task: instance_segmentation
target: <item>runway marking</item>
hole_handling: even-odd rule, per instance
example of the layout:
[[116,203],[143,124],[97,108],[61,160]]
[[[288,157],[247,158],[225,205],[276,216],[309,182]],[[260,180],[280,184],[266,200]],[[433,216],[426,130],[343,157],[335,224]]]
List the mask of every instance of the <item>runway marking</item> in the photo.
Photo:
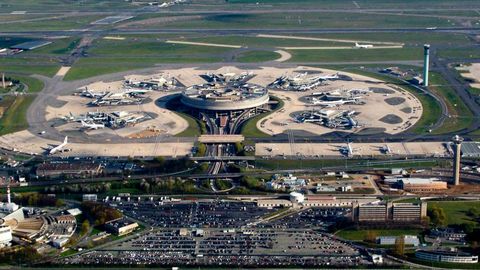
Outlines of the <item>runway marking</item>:
[[57,72],[55,76],[65,76],[71,67],[68,67],[62,66]]
[[197,42],[179,41],[167,40],[166,43],[177,44],[193,45],[200,46],[220,47],[229,48],[242,48],[242,46],[237,45],[219,44],[209,43]]
[[354,5],[358,8],[360,8],[359,4],[355,1],[352,1]]
[[110,36],[107,36],[103,37],[103,39],[110,40],[125,40],[125,37],[120,37]]
[[358,40],[338,39],[322,38],[312,37],[294,36],[282,35],[260,34],[259,34],[255,36],[257,37],[264,38],[285,39],[303,40],[322,41],[330,41],[344,43],[351,43],[353,44],[357,42],[358,43],[366,43],[373,44],[386,45],[401,46],[405,45],[403,43],[393,42],[368,41],[366,40]]
[[377,49],[398,49],[403,48],[403,46],[397,45],[393,46],[377,46],[369,48],[361,48],[346,46],[326,47],[318,46],[320,47],[279,47],[277,48],[288,50],[327,50],[346,49],[366,50]]

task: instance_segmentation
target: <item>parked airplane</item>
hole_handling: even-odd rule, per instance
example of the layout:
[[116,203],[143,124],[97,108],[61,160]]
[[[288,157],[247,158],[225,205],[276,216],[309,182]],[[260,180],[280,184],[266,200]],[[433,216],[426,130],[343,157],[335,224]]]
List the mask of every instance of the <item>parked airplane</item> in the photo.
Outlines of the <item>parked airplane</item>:
[[100,128],[101,129],[105,128],[105,125],[104,124],[88,123],[84,122],[86,121],[81,120],[82,126],[83,127],[87,128],[91,130],[96,130]]
[[369,48],[373,48],[373,45],[371,44],[360,44],[356,42],[355,43],[355,47],[358,48],[365,48],[363,49]]
[[340,153],[346,157],[350,158],[351,156],[352,158],[355,153],[355,152],[359,150],[360,149],[356,149],[353,147],[351,142],[347,142],[347,145],[345,146],[340,146],[339,149]]
[[63,151],[63,149],[68,143],[68,136],[66,136],[63,143],[51,149],[49,152],[50,155],[57,153],[55,152]]
[[392,151],[390,147],[386,144],[384,146],[380,147],[380,152],[387,155],[390,154],[392,154]]

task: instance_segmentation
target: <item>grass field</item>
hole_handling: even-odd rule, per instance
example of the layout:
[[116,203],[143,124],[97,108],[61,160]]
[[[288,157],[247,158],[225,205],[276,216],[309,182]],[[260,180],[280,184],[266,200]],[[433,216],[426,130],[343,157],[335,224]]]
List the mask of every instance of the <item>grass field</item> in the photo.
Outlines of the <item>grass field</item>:
[[443,18],[425,17],[385,14],[373,14],[357,13],[353,15],[349,13],[338,12],[320,13],[311,12],[285,13],[243,14],[239,12],[230,14],[207,15],[203,18],[186,21],[146,25],[147,29],[163,25],[168,28],[217,29],[222,29],[275,28],[364,28],[372,27],[377,28],[400,27],[428,27],[433,25],[446,27],[456,25]]
[[251,63],[260,62],[272,61],[279,58],[280,56],[278,53],[269,51],[263,51],[256,50],[252,51],[249,51],[242,53],[238,56],[236,60],[239,62]]
[[26,85],[28,88],[28,93],[36,93],[42,90],[44,86],[43,82],[39,80],[32,77],[27,76],[23,76],[13,75],[12,78],[18,80],[22,83]]
[[0,58],[0,70],[7,73],[10,72],[21,74],[29,75],[34,74],[38,74],[50,77],[54,76],[60,67],[60,64],[55,60],[50,58],[28,57],[24,57],[19,54],[19,57],[9,58]]
[[422,231],[418,229],[383,229],[379,230],[377,229],[367,230],[363,230],[347,229],[345,230],[341,230],[336,232],[335,235],[341,238],[354,241],[362,241],[366,238],[367,234],[369,231],[374,233],[378,236],[391,236],[414,235],[419,235]]
[[368,49],[364,50],[360,49],[340,49],[318,50],[289,50],[293,57],[288,62],[338,62],[361,61],[382,61],[405,60],[421,60],[423,56],[423,52],[421,48],[417,47],[408,47],[410,48],[388,49]]
[[241,130],[241,134],[245,136],[246,137],[253,137],[260,138],[271,137],[270,135],[263,132],[258,129],[256,125],[258,121],[276,111],[280,109],[284,106],[284,102],[280,99],[276,97],[272,96],[269,98],[272,100],[277,100],[278,104],[273,111],[267,113],[263,113],[252,118],[248,120],[242,125]]
[[473,117],[472,113],[461,99],[456,93],[453,88],[449,86],[447,81],[438,73],[434,72],[431,72],[430,77],[430,84],[429,89],[435,92],[442,97],[447,105],[449,113],[452,117],[445,121],[443,125],[439,128],[433,131],[434,134],[439,134],[452,132],[464,129],[469,127],[473,121]]
[[182,132],[174,136],[181,137],[196,137],[201,135],[202,134],[202,130],[201,125],[198,120],[189,115],[185,113],[178,112],[174,112],[179,115],[183,118],[188,122],[188,128]]
[[446,215],[447,219],[447,224],[450,225],[466,223],[471,223],[478,226],[478,222],[474,221],[472,218],[467,215],[467,211],[471,208],[480,208],[480,201],[429,201],[428,206],[429,210],[435,206],[439,207],[443,209]]
[[442,165],[446,162],[441,160],[431,161],[414,161],[414,162],[406,160],[403,162],[398,162],[390,164],[386,163],[382,165],[371,165],[372,160],[356,159],[290,159],[283,159],[267,160],[257,159],[255,162],[255,168],[267,170],[290,169],[319,169],[331,167],[347,167],[376,168],[396,168],[400,167],[405,168],[429,168]]
[[15,96],[5,96],[1,101],[3,107],[7,107],[7,109],[0,119],[0,135],[11,133],[22,130],[28,128],[28,125],[26,117],[26,113],[28,108],[33,101],[35,97],[34,95]]

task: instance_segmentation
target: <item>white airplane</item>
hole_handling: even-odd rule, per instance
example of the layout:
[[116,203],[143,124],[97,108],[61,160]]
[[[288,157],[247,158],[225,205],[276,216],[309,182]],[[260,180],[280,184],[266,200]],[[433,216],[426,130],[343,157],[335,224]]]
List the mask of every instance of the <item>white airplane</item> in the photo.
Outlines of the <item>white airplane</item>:
[[64,147],[68,144],[68,136],[66,136],[63,143],[51,149],[49,152],[50,155],[54,154],[59,151],[62,151]]
[[353,148],[352,143],[348,142],[346,146],[340,146],[339,149],[340,153],[347,157],[353,157],[354,154],[356,150],[359,150]]
[[105,96],[106,93],[104,92],[93,92],[89,90],[87,89],[89,88],[84,88],[86,89],[82,91],[81,94],[83,96],[91,98],[99,98]]
[[96,130],[100,128],[101,129],[105,128],[105,125],[104,124],[88,123],[84,122],[86,121],[81,120],[82,126],[83,127],[87,128],[91,130]]
[[337,73],[336,73],[332,75],[316,76],[318,77],[314,77],[319,80],[328,80],[337,79],[339,78],[339,74]]
[[380,152],[386,154],[386,155],[391,154],[392,154],[392,151],[390,147],[386,144],[384,146],[380,147]]
[[356,42],[355,43],[355,47],[358,48],[362,48],[364,49],[369,48],[373,48],[373,45],[371,44],[360,44]]

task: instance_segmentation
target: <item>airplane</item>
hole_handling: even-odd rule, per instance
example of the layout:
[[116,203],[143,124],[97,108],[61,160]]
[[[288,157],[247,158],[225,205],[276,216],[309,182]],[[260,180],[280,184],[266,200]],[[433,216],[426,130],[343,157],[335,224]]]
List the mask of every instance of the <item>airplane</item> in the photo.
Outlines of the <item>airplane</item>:
[[106,93],[104,92],[93,92],[89,90],[87,89],[89,88],[84,88],[86,89],[81,92],[81,95],[89,98],[100,98],[104,96],[105,96]]
[[356,42],[355,43],[355,47],[358,48],[366,49],[367,48],[373,48],[373,45],[371,44],[360,44]]
[[386,144],[384,146],[380,147],[380,152],[389,155],[387,154],[392,154],[392,151],[390,147]]
[[50,155],[54,154],[59,151],[62,151],[64,147],[68,144],[68,136],[66,136],[63,143],[51,149],[49,152]]
[[82,127],[83,127],[87,128],[91,130],[96,130],[100,128],[102,129],[106,127],[105,126],[104,124],[88,123],[87,123],[82,120],[81,119]]
[[353,156],[358,149],[354,149],[351,142],[347,142],[347,145],[345,146],[341,146],[338,148],[341,154],[348,158],[353,157]]

